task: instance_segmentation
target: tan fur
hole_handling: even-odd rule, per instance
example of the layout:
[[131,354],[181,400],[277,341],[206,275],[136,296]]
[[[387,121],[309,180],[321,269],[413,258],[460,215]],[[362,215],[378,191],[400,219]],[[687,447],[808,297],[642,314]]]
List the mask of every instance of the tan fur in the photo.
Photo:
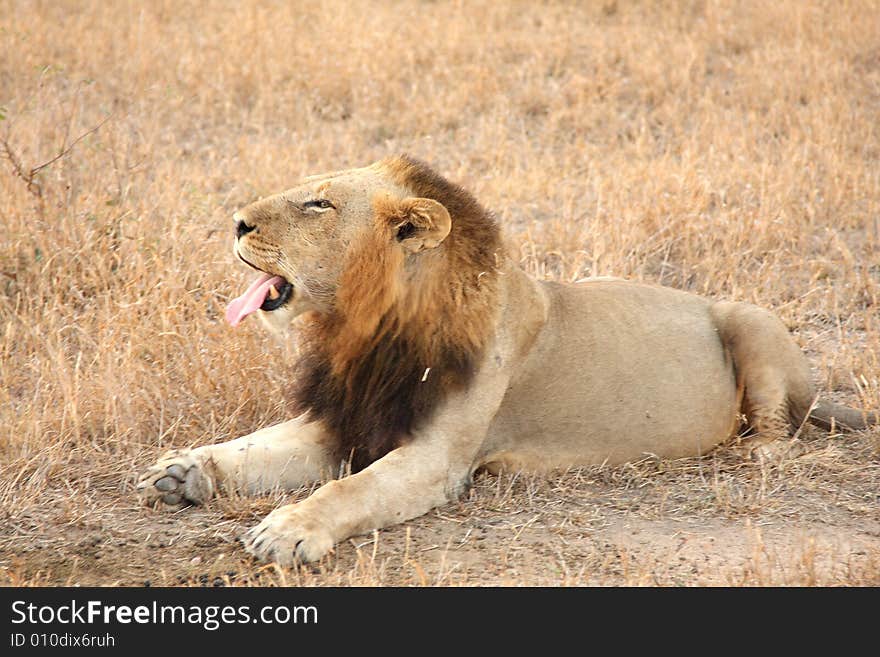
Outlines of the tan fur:
[[[450,233],[451,221],[445,207],[433,200],[412,198],[400,199],[383,193],[373,197],[374,221],[350,250],[337,287],[336,306],[337,313],[329,322],[317,321],[311,327],[318,330],[315,338],[329,343],[335,371],[340,372],[351,361],[389,333],[396,335],[407,334],[414,346],[429,361],[436,359],[440,338],[460,344],[466,349],[477,349],[485,342],[491,327],[491,309],[494,299],[494,272],[480,285],[485,299],[463,299],[465,286],[461,279],[474,276],[468,267],[445,255],[425,253],[422,259],[437,262],[420,263],[421,267],[405,269],[406,255],[437,247]],[[411,221],[428,234],[403,240],[398,248],[393,237],[400,226]]]
[[[235,253],[254,266],[287,279],[296,289],[288,305],[260,316],[269,327],[282,335],[295,317],[305,317],[306,352],[297,399],[306,412],[294,420],[229,442],[168,454],[142,476],[138,491],[145,503],[204,503],[219,490],[259,491],[295,488],[340,472],[340,445],[368,457],[361,472],[325,484],[306,500],[274,510],[248,536],[247,549],[259,558],[286,564],[319,559],[346,537],[416,517],[462,493],[476,468],[548,470],[586,464],[623,462],[649,455],[673,458],[703,454],[738,434],[743,414],[753,434],[746,441],[749,449],[790,438],[806,418],[860,428],[877,416],[816,401],[805,360],[780,321],[765,310],[744,303],[716,302],[672,289],[604,278],[567,285],[534,281],[503,255],[494,220],[467,194],[413,159],[393,158],[365,168],[312,177],[291,190],[248,206],[235,216],[254,229],[236,242]],[[303,210],[302,204],[316,195],[332,200],[335,209]],[[344,442],[359,432],[365,442]]]
[[390,231],[383,228],[367,232],[357,250],[351,257],[341,276],[337,301],[343,319],[331,328],[327,328],[319,338],[328,340],[332,343],[328,350],[333,356],[334,371],[341,372],[347,364],[368,347],[368,343],[375,338],[381,320],[389,310],[397,304],[400,294],[400,270],[403,264],[404,256],[400,250],[386,248],[386,244],[390,239]]

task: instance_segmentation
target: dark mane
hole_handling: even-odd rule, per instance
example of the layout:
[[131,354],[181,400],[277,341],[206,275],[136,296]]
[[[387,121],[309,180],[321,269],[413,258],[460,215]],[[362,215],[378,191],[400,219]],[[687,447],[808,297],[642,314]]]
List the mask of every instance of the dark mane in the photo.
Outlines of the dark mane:
[[465,387],[474,376],[492,328],[497,294],[497,267],[501,239],[496,221],[466,190],[449,182],[418,160],[405,156],[383,160],[379,167],[415,197],[431,198],[445,205],[452,219],[452,230],[438,248],[405,257],[393,242],[386,204],[375,203],[376,233],[348,253],[333,312],[312,318],[305,330],[303,355],[296,366],[293,399],[294,409],[324,423],[334,439],[335,455],[341,460],[350,458],[353,472],[363,468],[405,442],[428,419],[450,392]]

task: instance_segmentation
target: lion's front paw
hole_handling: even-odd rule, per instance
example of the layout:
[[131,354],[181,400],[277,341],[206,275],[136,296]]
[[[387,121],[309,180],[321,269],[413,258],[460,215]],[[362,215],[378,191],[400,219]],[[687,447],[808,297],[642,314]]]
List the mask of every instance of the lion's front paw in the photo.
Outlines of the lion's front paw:
[[296,505],[288,505],[277,509],[271,513],[258,525],[249,531],[245,537],[245,547],[247,551],[262,561],[273,561],[283,566],[289,566],[297,562],[310,562],[319,560],[333,549],[334,543],[333,537],[325,527],[311,519]]
[[144,504],[152,506],[157,502],[176,507],[188,504],[203,504],[213,497],[215,488],[212,478],[206,471],[206,464],[191,450],[186,450],[173,450],[165,454],[157,463],[146,470],[141,476],[136,488],[139,499]]

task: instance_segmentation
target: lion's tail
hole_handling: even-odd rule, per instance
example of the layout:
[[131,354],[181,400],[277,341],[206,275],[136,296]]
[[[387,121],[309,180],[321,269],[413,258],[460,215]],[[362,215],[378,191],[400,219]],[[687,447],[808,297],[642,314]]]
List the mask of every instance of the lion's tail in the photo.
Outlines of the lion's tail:
[[865,411],[826,401],[820,401],[815,404],[810,413],[809,419],[811,423],[829,431],[833,426],[848,430],[861,430],[880,424],[880,412],[874,411]]

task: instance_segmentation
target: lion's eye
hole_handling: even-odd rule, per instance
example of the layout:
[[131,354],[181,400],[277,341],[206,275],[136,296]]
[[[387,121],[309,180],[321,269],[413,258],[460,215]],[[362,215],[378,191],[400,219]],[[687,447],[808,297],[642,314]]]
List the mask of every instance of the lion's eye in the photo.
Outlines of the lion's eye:
[[323,209],[336,208],[329,200],[323,199],[317,199],[315,200],[310,200],[304,203],[303,206],[306,209]]

